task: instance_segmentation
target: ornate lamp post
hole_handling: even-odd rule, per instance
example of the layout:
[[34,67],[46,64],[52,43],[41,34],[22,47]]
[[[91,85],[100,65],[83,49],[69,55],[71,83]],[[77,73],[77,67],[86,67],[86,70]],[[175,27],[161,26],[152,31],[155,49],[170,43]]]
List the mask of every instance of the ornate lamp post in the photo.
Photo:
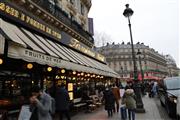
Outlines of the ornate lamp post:
[[139,112],[144,113],[145,111],[141,96],[141,92],[139,83],[138,82],[138,73],[137,69],[136,60],[134,49],[132,34],[131,25],[130,18],[133,14],[133,11],[130,7],[129,9],[129,4],[124,5],[126,6],[126,9],[124,10],[123,15],[128,18],[129,27],[130,33],[131,42],[132,52],[132,56],[134,68],[134,75],[133,73],[134,79],[134,89],[136,97],[136,112]]

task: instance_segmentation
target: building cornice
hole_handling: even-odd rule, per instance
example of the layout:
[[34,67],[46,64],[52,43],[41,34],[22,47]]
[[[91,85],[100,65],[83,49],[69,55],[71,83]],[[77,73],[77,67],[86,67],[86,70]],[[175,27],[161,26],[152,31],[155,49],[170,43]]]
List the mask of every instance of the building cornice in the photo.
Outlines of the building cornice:
[[81,42],[92,48],[93,47],[93,43],[89,42],[89,40],[88,40],[83,36],[65,24],[61,21],[59,20],[48,12],[42,8],[38,6],[35,2],[37,0],[12,0],[15,4],[19,4],[20,5],[27,10],[32,13],[36,16],[49,24],[50,24],[54,27],[56,27],[56,28],[68,33],[71,36],[75,38]]

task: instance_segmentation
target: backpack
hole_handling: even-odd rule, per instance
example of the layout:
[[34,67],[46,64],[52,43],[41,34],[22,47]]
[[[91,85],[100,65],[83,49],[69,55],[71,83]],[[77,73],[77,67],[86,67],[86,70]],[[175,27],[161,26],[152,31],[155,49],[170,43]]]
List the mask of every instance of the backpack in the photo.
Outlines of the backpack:
[[50,96],[51,97],[51,101],[50,114],[53,115],[55,114],[56,110],[56,103],[54,98]]

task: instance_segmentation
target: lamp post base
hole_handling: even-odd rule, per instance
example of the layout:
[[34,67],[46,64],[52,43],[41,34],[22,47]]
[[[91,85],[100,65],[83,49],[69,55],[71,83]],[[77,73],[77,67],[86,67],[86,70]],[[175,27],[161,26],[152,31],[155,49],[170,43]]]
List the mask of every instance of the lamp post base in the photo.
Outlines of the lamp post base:
[[136,113],[145,113],[145,111],[143,103],[141,96],[141,87],[138,82],[139,81],[135,81],[134,88],[135,93],[136,97],[136,111],[135,109]]
[[145,113],[145,109],[142,107],[143,108],[138,108],[138,106],[135,110],[136,113]]

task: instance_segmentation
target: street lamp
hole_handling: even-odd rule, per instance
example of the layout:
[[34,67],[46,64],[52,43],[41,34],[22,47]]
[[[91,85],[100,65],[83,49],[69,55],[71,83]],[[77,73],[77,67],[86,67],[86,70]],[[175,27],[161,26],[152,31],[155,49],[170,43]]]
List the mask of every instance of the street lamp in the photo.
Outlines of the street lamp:
[[131,42],[132,52],[132,56],[134,68],[134,75],[133,73],[134,79],[134,89],[136,97],[136,112],[143,113],[145,112],[144,106],[142,101],[141,94],[141,90],[140,86],[138,82],[138,81],[137,77],[138,78],[137,68],[135,55],[133,41],[132,34],[131,25],[130,18],[133,14],[133,11],[130,7],[129,9],[129,4],[124,5],[126,6],[126,9],[124,10],[123,15],[128,18],[129,27],[130,33]]
[[144,79],[144,74],[142,68],[141,57],[141,53],[139,49],[138,50],[137,54],[139,58],[139,60],[140,72],[141,72],[142,82]]

